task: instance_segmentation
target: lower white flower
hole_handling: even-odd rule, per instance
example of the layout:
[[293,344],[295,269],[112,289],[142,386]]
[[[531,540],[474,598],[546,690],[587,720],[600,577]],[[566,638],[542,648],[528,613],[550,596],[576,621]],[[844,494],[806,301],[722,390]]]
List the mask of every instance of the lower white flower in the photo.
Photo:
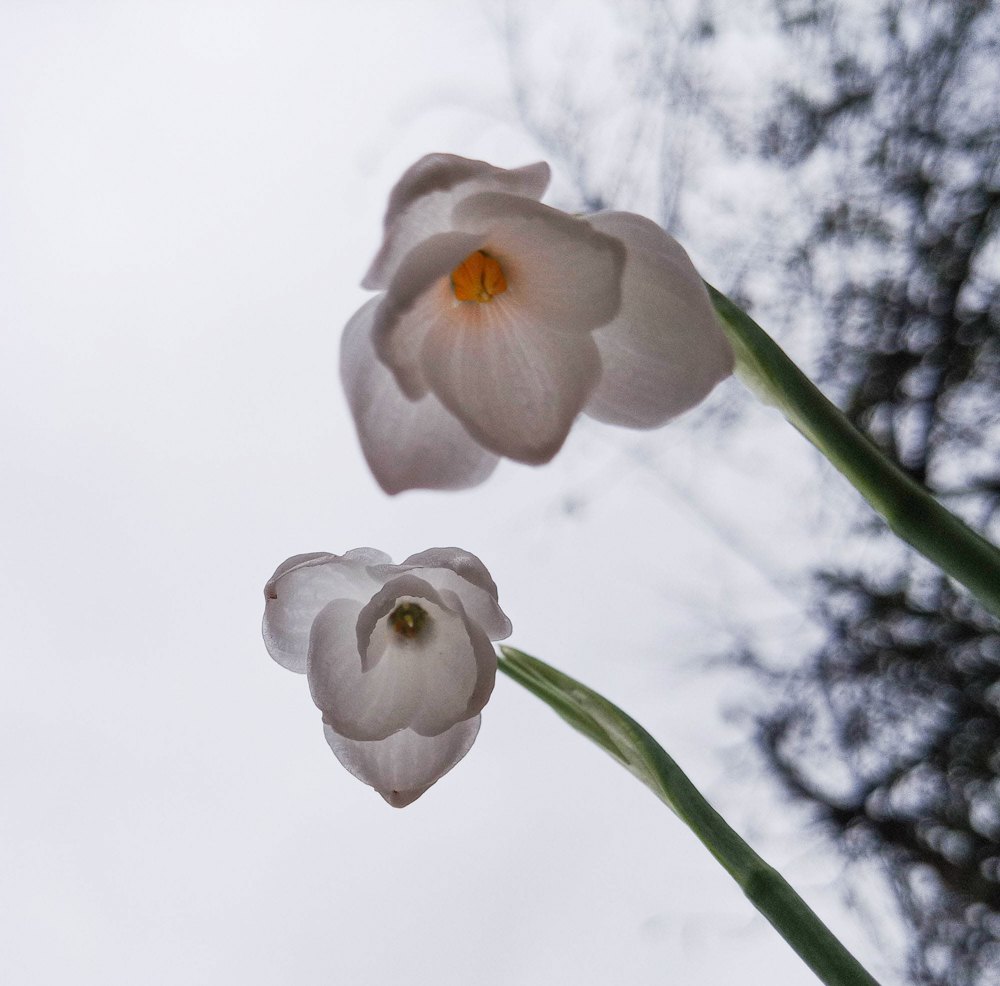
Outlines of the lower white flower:
[[479,558],[458,548],[435,548],[413,555],[397,566],[381,551],[360,547],[340,556],[327,553],[296,555],[282,563],[265,586],[264,642],[273,659],[290,670],[306,674],[314,702],[322,712],[327,742],[342,764],[396,808],[410,804],[458,762],[469,750],[480,728],[480,713],[494,688],[497,660],[491,641],[508,637],[512,626],[498,604],[496,586]]
[[581,411],[605,422],[636,428],[654,428],[701,401],[733,369],[733,355],[700,277],[681,245],[655,224],[631,213],[609,212],[578,218],[539,203],[550,174],[545,163],[509,170],[448,154],[431,154],[408,169],[390,195],[382,244],[363,285],[383,292],[364,305],[347,324],[341,344],[341,376],[367,462],[380,485],[390,494],[413,488],[459,489],[484,481],[502,456],[535,465],[555,456]]

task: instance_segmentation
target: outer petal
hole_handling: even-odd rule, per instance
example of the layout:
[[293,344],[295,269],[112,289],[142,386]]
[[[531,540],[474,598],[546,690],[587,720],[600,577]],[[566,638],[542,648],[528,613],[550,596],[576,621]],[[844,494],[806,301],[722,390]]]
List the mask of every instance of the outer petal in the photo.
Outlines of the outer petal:
[[383,289],[389,284],[402,257],[426,237],[452,229],[450,219],[452,207],[465,196],[479,192],[496,191],[538,199],[543,195],[550,178],[549,166],[542,162],[511,170],[499,168],[484,162],[446,154],[430,154],[422,158],[407,170],[391,192],[384,222],[384,241],[362,283],[367,289]]
[[440,233],[422,242],[407,254],[398,267],[391,284],[375,312],[371,333],[372,342],[380,359],[392,369],[403,392],[413,401],[427,392],[427,384],[420,367],[419,354],[424,337],[433,317],[426,316],[407,320],[403,318],[419,300],[423,310],[430,304],[435,307],[428,314],[435,316],[447,313],[459,304],[451,292],[448,274],[471,253],[482,245],[483,233]]
[[458,597],[446,592],[442,594],[451,601],[455,609],[462,617],[468,637],[473,649],[477,665],[477,677],[475,687],[468,700],[465,712],[466,717],[478,714],[485,707],[494,689],[497,670],[497,656],[491,641],[482,628],[468,617]]
[[334,598],[367,598],[377,586],[367,572],[368,565],[383,565],[390,560],[384,553],[368,549],[356,549],[343,556],[326,553],[314,553],[292,556],[280,565],[265,586],[265,606],[262,631],[265,644],[272,658],[284,667],[299,673],[306,673],[310,630],[316,615]]
[[473,553],[457,547],[435,547],[411,555],[402,562],[401,566],[417,566],[423,568],[448,568],[468,582],[490,594],[494,600],[498,600],[498,591],[495,583],[484,563]]
[[388,579],[404,571],[409,571],[439,591],[449,591],[457,595],[470,619],[479,625],[491,640],[501,640],[510,635],[512,628],[509,620],[499,606],[496,586],[488,571],[479,558],[461,548],[433,548],[410,556],[399,566],[377,566],[371,569],[372,576],[378,579]]
[[368,302],[348,323],[341,343],[341,376],[366,460],[380,486],[390,495],[412,488],[441,489],[462,489],[482,483],[492,472],[498,461],[497,456],[481,447],[437,398],[430,394],[412,402],[403,395],[392,373],[376,358],[371,339],[372,324],[379,301],[377,297]]
[[386,553],[377,549],[366,547],[352,548],[341,556],[344,560],[359,563],[367,568],[378,565],[391,564],[391,557]]
[[574,420],[595,387],[600,376],[600,357],[591,337],[550,331],[532,310],[502,295],[489,304],[465,305],[460,318],[431,323],[421,350],[421,366],[433,393],[477,441],[491,452],[536,465],[550,460],[562,446]]
[[341,764],[359,779],[374,788],[393,807],[402,808],[415,800],[462,759],[471,747],[480,729],[480,716],[457,723],[444,733],[433,737],[422,736],[407,728],[382,740],[371,742],[360,742],[338,735],[328,724],[323,727],[329,745]]
[[638,428],[654,428],[698,403],[733,370],[733,353],[717,319],[701,279],[683,248],[656,224],[640,216],[628,213],[612,212],[593,215],[587,220],[595,229],[621,239],[628,253],[623,278],[621,308],[615,319],[593,333],[603,364],[601,380],[585,407],[586,413],[601,421]]

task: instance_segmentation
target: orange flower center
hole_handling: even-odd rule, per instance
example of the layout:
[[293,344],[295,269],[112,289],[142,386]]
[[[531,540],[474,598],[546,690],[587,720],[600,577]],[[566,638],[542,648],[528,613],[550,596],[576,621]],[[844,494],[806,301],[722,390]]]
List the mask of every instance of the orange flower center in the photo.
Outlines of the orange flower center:
[[498,261],[479,249],[471,254],[451,272],[451,282],[456,300],[484,303],[492,301],[495,296],[504,293],[507,289],[507,283],[502,269]]

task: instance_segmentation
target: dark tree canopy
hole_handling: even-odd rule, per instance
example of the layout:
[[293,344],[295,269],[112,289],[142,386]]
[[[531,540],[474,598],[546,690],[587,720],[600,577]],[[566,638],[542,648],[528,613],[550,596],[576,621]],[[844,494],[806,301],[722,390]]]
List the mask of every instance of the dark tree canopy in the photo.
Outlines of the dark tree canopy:
[[763,149],[788,167],[801,167],[820,152],[843,174],[844,199],[825,207],[797,261],[812,266],[818,255],[862,258],[845,278],[814,284],[827,301],[829,343],[825,374],[845,398],[850,415],[897,456],[916,477],[943,493],[983,494],[993,505],[1000,490],[1000,456],[974,453],[994,448],[1000,404],[995,398],[1000,376],[999,228],[1000,216],[1000,17],[987,0],[908,0],[885,5],[881,12],[883,48],[866,61],[841,34],[839,4],[810,4],[810,14],[793,17],[788,1],[779,4],[789,31],[827,39],[826,86],[820,96],[788,90],[764,135]]
[[[822,163],[842,176],[838,200],[825,205],[791,262],[805,288],[820,300],[825,322],[824,378],[854,421],[948,503],[996,537],[1000,482],[1000,95],[1000,14],[988,0],[900,0],[878,8],[879,44],[858,45],[842,3],[777,3],[788,36],[822,50],[823,78],[815,90],[786,89],[762,136],[763,155],[794,171]],[[885,567],[875,576],[846,568],[817,574],[817,610],[827,641],[795,672],[775,672],[754,656],[746,658],[758,674],[778,679],[785,697],[756,720],[759,744],[790,792],[808,802],[849,853],[881,859],[915,936],[910,963],[914,981],[952,986],[1000,983],[1000,626],[941,576],[888,542]]]

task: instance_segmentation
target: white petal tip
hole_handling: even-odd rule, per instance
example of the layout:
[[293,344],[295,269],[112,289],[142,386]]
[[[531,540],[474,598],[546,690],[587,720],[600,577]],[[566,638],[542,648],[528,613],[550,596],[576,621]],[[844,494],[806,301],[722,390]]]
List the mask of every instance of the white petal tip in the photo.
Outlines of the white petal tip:
[[391,806],[398,809],[403,808],[411,804],[427,791],[429,787],[424,787],[415,790],[405,791],[399,791],[395,790],[387,791],[379,791],[380,796]]

